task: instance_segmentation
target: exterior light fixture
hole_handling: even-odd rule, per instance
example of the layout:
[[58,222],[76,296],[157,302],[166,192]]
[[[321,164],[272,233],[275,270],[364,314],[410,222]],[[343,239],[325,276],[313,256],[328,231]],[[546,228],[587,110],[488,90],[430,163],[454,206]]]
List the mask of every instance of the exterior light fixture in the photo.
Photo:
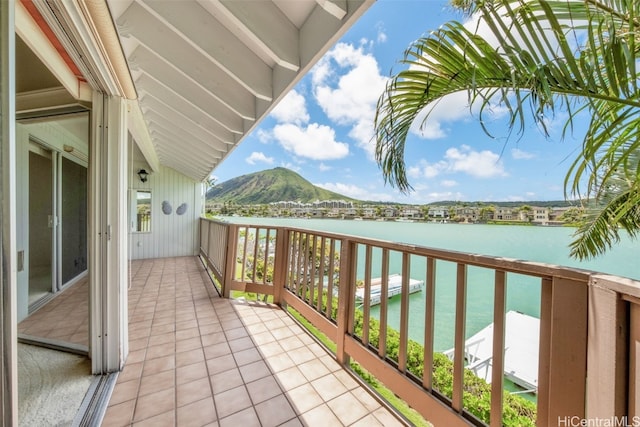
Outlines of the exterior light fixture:
[[138,172],[138,176],[139,176],[141,182],[144,183],[147,181],[149,173],[144,169],[140,169]]

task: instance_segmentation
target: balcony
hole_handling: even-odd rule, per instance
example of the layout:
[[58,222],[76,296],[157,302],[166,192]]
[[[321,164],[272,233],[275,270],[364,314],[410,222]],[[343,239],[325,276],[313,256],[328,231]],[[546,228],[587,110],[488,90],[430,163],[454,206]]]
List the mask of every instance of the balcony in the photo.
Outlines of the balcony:
[[[539,288],[540,328],[537,367],[537,405],[534,423],[539,426],[556,425],[564,420],[632,419],[637,413],[638,379],[636,367],[638,362],[637,349],[640,282],[577,269],[433,249],[416,246],[293,228],[228,224],[202,219],[200,225],[201,256],[223,295],[228,298],[235,290],[269,296],[276,305],[298,312],[316,329],[322,332],[336,347],[335,358],[345,368],[355,361],[434,425],[503,425],[505,414],[505,332],[507,284],[522,277]],[[474,413],[467,405],[465,328],[468,281],[480,269],[491,277],[493,300],[492,372],[489,379],[490,405],[486,414]],[[435,291],[442,286],[435,271],[445,266],[454,269],[452,324],[453,328],[452,375],[450,390],[439,390],[433,372],[438,356],[434,350],[435,324]],[[415,355],[415,340],[409,336],[409,319],[417,317],[409,298],[409,277],[413,277],[414,266],[421,266],[425,279],[426,305],[417,315],[424,323],[424,335],[418,342],[421,354]],[[387,297],[391,259],[399,260],[403,279],[398,318],[398,347],[391,350],[391,335]],[[370,302],[373,277],[382,276],[382,296],[379,312],[373,312]],[[261,306],[228,302],[240,312]],[[356,285],[361,283],[365,297],[362,301],[356,300]],[[420,369],[416,370],[409,359],[420,358]]]
[[212,425],[216,422],[221,426],[254,425],[334,425],[391,426],[404,424],[346,371],[284,311],[275,305],[226,299],[219,297],[199,259],[192,257],[132,261],[132,283],[129,293],[129,353],[124,370],[119,374],[102,426],[147,425]]
[[[349,370],[350,362],[357,362],[434,425],[503,425],[502,416],[481,420],[465,405],[463,377],[468,363],[465,344],[465,294],[471,268],[489,269],[494,277],[493,343],[490,414],[503,414],[505,381],[501,373],[505,364],[506,281],[512,273],[539,280],[541,298],[536,425],[553,425],[576,416],[580,419],[631,419],[636,415],[639,282],[572,269],[409,246],[395,243],[290,228],[235,225],[201,219],[201,256],[132,261],[129,295],[129,355],[110,398],[103,425],[238,425],[402,425],[408,423]],[[399,345],[396,353],[390,350],[391,332],[386,298],[381,299],[378,323],[364,322],[357,328],[357,318],[374,318],[371,304],[357,300],[354,285],[364,271],[364,293],[371,292],[375,264],[386,274],[394,256],[401,258],[403,278],[412,275],[411,265],[425,261],[427,302],[432,300],[437,284],[435,269],[447,263],[455,264],[455,343],[452,354],[453,379],[450,394],[438,389],[432,371],[437,357],[434,348],[434,306],[429,303],[420,315],[427,325],[422,343],[422,375],[411,368],[412,346],[408,328],[410,306],[407,282],[400,297]],[[66,341],[83,348],[87,341],[86,323],[74,320],[86,316],[87,282],[80,281],[20,325],[21,334]],[[335,344],[335,353],[320,344],[290,314],[293,308]],[[219,297],[237,290],[270,296],[276,303]],[[66,318],[71,327],[51,328]],[[322,272],[332,272],[330,281]]]

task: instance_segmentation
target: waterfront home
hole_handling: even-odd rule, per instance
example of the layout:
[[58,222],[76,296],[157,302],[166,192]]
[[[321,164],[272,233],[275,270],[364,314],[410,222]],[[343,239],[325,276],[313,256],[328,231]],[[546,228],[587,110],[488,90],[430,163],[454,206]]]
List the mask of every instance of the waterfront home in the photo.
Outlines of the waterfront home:
[[[373,0],[221,1],[68,1],[19,0],[0,2],[0,116],[2,260],[0,283],[0,393],[2,426],[18,426],[18,340],[72,350],[88,357],[96,380],[77,420],[81,425],[319,425],[403,425],[407,421],[352,375],[350,361],[356,362],[434,425],[502,424],[506,277],[516,274],[534,277],[541,289],[537,424],[544,427],[566,419],[606,419],[638,416],[640,287],[636,281],[578,270],[280,227],[250,228],[201,219],[203,184],[209,175],[373,2]],[[413,259],[426,267],[425,300],[432,302],[436,286],[435,266],[449,262],[456,270],[455,342],[450,396],[446,396],[433,384],[433,304],[420,314],[426,323],[421,374],[408,369],[408,293],[403,291],[397,354],[387,352],[387,328],[381,326],[376,343],[369,336],[370,322],[363,323],[364,333],[355,329],[355,290],[359,261],[362,266],[365,294],[374,264],[387,275],[389,254],[400,257],[406,270]],[[467,268],[480,267],[492,272],[495,298],[490,421],[472,415],[463,398]],[[300,313],[336,347],[331,354],[291,319],[287,307]],[[232,290],[272,296],[274,304],[230,300]],[[291,206],[293,214],[307,216],[312,208]],[[365,297],[361,315],[368,321],[372,315]],[[383,216],[396,216],[395,209],[388,208]],[[59,408],[68,408],[67,399],[60,399]],[[35,368],[23,375],[41,375]]]

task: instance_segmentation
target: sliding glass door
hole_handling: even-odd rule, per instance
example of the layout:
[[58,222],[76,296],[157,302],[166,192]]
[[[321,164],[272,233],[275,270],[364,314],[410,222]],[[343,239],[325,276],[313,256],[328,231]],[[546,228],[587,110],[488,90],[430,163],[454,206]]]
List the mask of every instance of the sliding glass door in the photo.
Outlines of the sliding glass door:
[[50,149],[43,144],[31,141],[29,145],[28,176],[29,188],[29,305],[31,306],[60,290],[87,271],[87,166],[64,156],[60,152]]

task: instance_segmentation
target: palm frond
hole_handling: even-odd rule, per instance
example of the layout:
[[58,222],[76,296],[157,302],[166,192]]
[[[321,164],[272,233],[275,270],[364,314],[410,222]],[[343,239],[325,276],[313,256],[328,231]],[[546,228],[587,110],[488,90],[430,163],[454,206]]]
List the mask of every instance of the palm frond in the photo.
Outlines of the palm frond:
[[[407,193],[411,188],[406,175],[404,152],[407,139],[417,118],[427,110],[425,121],[429,119],[429,111],[442,97],[459,92],[467,92],[470,106],[478,106],[480,120],[495,102],[507,108],[509,130],[522,133],[529,116],[546,132],[545,119],[558,111],[568,112],[569,119],[564,129],[570,129],[578,113],[589,111],[591,118],[581,152],[570,166],[565,182],[566,194],[593,197],[599,203],[604,202],[602,189],[608,189],[608,204],[580,230],[572,253],[580,258],[608,247],[616,240],[618,229],[640,229],[633,203],[637,203],[638,164],[629,157],[640,149],[640,76],[636,68],[640,57],[640,2],[633,0],[488,0],[480,1],[460,0],[467,9],[478,13],[498,45],[493,45],[458,22],[451,22],[411,45],[402,62],[409,67],[391,78],[378,102],[375,120],[376,136],[376,158],[386,181]],[[621,174],[633,177],[632,184],[621,189],[614,184]]]

